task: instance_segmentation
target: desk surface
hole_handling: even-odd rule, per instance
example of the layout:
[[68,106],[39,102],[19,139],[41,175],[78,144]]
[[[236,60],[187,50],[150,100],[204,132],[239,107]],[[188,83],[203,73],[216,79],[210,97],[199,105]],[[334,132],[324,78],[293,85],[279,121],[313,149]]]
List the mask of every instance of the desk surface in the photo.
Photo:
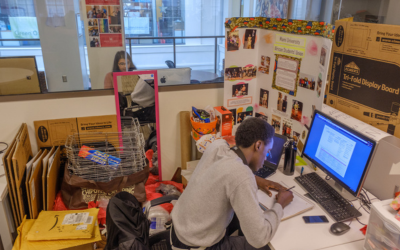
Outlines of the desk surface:
[[[354,219],[353,220],[350,225],[350,231],[340,236],[332,235],[329,231],[331,226],[335,221],[326,214],[319,205],[311,201],[315,204],[314,208],[302,214],[281,222],[277,232],[270,243],[274,248],[276,250],[314,250],[318,249],[341,250],[346,250],[361,249],[362,243],[365,237],[360,230],[363,226]],[[294,176],[287,176],[282,173],[282,167],[280,167],[275,174],[267,179],[277,182],[284,182],[288,187],[295,186],[295,191],[300,194],[304,195],[306,192],[301,188],[299,184],[294,181],[294,177],[298,176],[301,169],[301,167],[297,167]],[[330,223],[312,224],[305,224],[301,216],[315,216],[318,215],[326,215]],[[367,224],[369,219],[369,214],[367,213],[361,208],[359,211],[363,214],[359,219],[362,223]],[[314,171],[306,165],[303,174]],[[358,200],[352,202],[357,209],[360,207],[360,202]],[[372,194],[368,193],[370,199],[376,198]],[[317,173],[323,174],[322,170],[318,170]]]
[[205,71],[197,70],[192,70],[191,73],[191,79],[193,80],[197,80],[201,82],[203,81],[207,81],[212,80],[218,77],[218,75],[217,74]]

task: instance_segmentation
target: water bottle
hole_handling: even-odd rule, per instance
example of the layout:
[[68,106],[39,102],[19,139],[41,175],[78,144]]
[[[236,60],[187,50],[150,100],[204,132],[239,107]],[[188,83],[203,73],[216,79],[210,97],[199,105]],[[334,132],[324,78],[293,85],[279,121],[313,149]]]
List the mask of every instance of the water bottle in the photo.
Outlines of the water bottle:
[[168,222],[171,218],[170,219],[170,214],[165,209],[160,206],[156,206],[151,208],[150,209],[148,217],[150,221],[150,226],[149,235],[152,235],[162,231],[166,230],[165,226],[164,226],[166,222]]
[[283,173],[286,175],[293,175],[295,170],[295,162],[297,151],[297,146],[295,141],[291,139],[287,141],[284,146],[285,148],[284,166]]

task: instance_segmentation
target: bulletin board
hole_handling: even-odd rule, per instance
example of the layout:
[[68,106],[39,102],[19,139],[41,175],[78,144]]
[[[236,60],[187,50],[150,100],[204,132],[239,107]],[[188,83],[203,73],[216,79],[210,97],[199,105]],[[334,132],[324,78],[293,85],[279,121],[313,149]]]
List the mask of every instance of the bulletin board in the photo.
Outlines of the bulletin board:
[[256,18],[232,18],[226,21],[226,44],[225,65],[224,106],[233,113],[233,132],[235,132],[238,125],[248,116],[258,117],[267,121],[275,128],[275,132],[298,140],[298,149],[302,151],[306,137],[312,118],[313,110],[322,108],[328,71],[329,57],[331,50],[334,27],[323,22],[319,22],[274,18],[254,17]]

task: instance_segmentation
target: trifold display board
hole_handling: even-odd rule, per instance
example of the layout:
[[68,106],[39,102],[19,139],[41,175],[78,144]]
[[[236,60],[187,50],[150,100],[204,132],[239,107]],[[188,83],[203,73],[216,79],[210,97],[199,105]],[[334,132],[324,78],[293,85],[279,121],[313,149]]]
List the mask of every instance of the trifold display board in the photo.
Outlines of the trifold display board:
[[225,83],[224,88],[224,106],[233,113],[234,133],[239,124],[248,116],[253,116],[265,119],[275,128],[275,132],[284,135],[299,139],[299,150],[301,151],[306,137],[307,129],[310,125],[314,109],[321,109],[323,101],[328,70],[329,56],[331,51],[334,26],[321,22],[316,22],[296,20],[267,18],[259,17],[255,18],[232,18],[226,21]]

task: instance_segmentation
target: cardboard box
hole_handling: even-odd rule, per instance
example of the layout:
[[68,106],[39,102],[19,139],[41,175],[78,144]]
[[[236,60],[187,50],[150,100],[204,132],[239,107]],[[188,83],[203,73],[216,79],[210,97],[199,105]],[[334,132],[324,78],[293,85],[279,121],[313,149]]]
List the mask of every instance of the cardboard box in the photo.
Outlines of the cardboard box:
[[35,134],[37,142],[38,148],[57,146],[64,145],[67,137],[76,133],[104,132],[118,132],[117,121],[116,115],[106,115],[104,116],[81,117],[75,118],[71,118],[50,120],[34,121],[35,130],[36,134]]
[[400,26],[366,23],[357,23],[346,21],[337,21],[331,59],[330,58],[329,87],[326,102],[330,106],[388,133],[400,138],[400,86],[399,82],[400,76]]
[[39,121],[34,121],[36,141],[37,141],[38,148],[49,147],[55,146],[64,145],[66,138],[70,135],[78,132],[76,118],[68,118],[64,119],[47,120]]
[[[233,134],[232,133],[232,112],[231,112],[224,107],[222,106],[214,107],[214,108],[217,121],[217,134],[221,132],[221,136],[225,136]],[[218,120],[219,118],[219,122]]]
[[118,132],[117,122],[116,115],[107,115],[103,116],[81,117],[77,117],[77,123],[78,131],[79,133],[100,132]]

